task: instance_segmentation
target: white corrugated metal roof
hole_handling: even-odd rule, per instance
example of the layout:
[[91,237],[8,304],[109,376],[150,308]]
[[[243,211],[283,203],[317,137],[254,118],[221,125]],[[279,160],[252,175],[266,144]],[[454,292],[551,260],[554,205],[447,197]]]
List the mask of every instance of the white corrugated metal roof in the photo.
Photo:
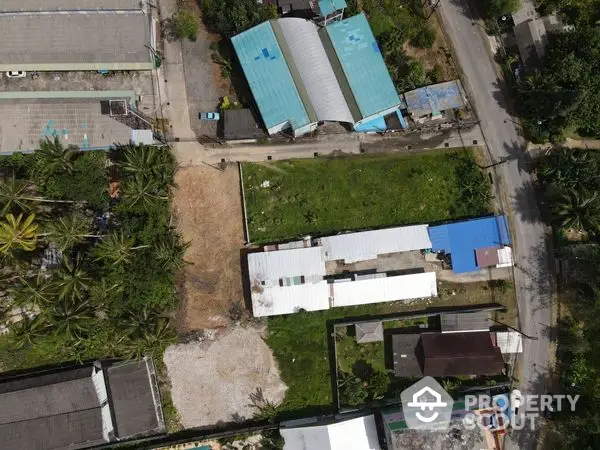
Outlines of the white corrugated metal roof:
[[513,265],[513,262],[512,251],[511,247],[506,246],[501,248],[497,249],[498,259],[499,263],[495,266],[498,267],[509,267]]
[[352,116],[318,33],[319,28],[312,22],[299,18],[284,18],[276,20],[280,26],[288,46],[291,58],[299,74],[318,119],[322,121],[335,121],[351,123],[355,122]]
[[329,308],[329,289],[327,281],[324,280],[315,284],[304,284],[282,287],[278,286],[270,287],[265,287],[261,289],[252,289],[252,293],[253,315],[257,317],[296,313],[300,308],[309,311],[324,310]]
[[351,306],[364,304],[413,299],[435,297],[437,296],[437,291],[436,276],[435,272],[427,272],[423,273],[354,281],[350,283],[341,283],[333,285],[334,297],[333,305],[337,307],[342,306]]
[[380,450],[374,415],[370,415],[328,425],[308,427],[290,428],[281,428],[280,432],[285,442],[283,450]]
[[501,353],[522,353],[523,349],[522,344],[522,337],[520,333],[513,331],[507,331],[505,332],[496,332],[496,344],[500,349]]
[[279,278],[288,277],[304,276],[307,278],[315,275],[323,277],[326,273],[325,262],[322,256],[321,249],[317,247],[310,248],[288,249],[275,251],[252,253],[248,254],[248,267],[251,285],[257,281],[274,282],[278,282]]
[[324,259],[328,261],[343,260],[348,263],[365,260],[374,259],[379,255],[383,254],[417,250],[426,249],[432,246],[427,229],[428,225],[409,226],[344,234],[320,238],[324,252]]

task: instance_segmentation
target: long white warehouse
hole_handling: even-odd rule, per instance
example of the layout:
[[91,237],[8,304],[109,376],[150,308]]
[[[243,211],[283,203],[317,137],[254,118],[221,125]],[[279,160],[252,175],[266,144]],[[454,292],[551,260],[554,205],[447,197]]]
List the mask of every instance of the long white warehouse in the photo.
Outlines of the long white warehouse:
[[333,307],[437,297],[436,276],[434,272],[428,272],[389,276],[385,273],[355,274],[327,274],[326,262],[340,260],[348,263],[376,259],[379,255],[431,248],[426,224],[346,234],[316,239],[313,243],[309,241],[287,244],[280,250],[275,246],[264,247],[263,251],[248,254],[248,266],[253,312],[256,317],[295,313],[301,310],[311,311],[324,310]]

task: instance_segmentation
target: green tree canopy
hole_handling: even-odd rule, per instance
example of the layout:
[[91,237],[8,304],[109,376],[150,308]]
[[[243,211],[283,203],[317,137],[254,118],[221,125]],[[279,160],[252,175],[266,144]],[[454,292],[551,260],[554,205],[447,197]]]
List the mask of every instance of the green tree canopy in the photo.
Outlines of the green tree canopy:
[[259,3],[254,0],[201,0],[204,21],[208,27],[225,36],[229,37],[239,33],[267,20],[274,19],[278,17],[276,6]]

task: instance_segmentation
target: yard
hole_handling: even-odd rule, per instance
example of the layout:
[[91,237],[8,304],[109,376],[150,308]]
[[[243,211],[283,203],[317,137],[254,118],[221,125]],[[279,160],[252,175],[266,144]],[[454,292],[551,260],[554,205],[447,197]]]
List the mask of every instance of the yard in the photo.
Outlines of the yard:
[[[485,182],[475,162],[475,149],[449,149],[431,151],[417,155],[391,154],[355,157],[308,160],[294,160],[271,163],[244,164],[243,169],[249,232],[252,243],[266,243],[310,234],[321,235],[347,230],[441,221],[463,217],[481,215],[489,211],[489,184]],[[472,185],[480,190],[473,196]]]
[[[327,322],[336,319],[366,316],[379,316],[383,314],[419,311],[431,307],[447,307],[472,305],[496,302],[505,305],[509,309],[507,313],[499,312],[495,313],[495,319],[510,325],[516,326],[516,302],[513,289],[507,284],[493,282],[487,283],[456,284],[440,282],[438,286],[439,298],[409,303],[393,302],[332,309],[316,312],[305,312],[269,318],[269,331],[267,342],[277,358],[282,379],[289,388],[284,401],[279,410],[283,413],[303,411],[308,414],[317,413],[332,408],[332,401],[329,352],[327,338]],[[363,359],[377,371],[385,368],[383,345],[368,344],[362,352],[358,345],[341,340],[342,346],[338,348],[338,358],[340,367],[344,370],[350,368],[358,359]],[[391,322],[386,326],[414,326],[420,322],[424,323],[427,319],[414,319],[410,321]],[[391,389],[398,390],[393,384]]]

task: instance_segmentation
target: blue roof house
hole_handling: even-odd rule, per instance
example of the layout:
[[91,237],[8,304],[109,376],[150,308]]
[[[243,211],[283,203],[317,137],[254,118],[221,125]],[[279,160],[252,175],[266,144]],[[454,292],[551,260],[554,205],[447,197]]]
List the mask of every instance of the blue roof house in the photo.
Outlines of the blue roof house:
[[453,272],[458,273],[476,272],[480,270],[476,256],[476,250],[494,247],[498,248],[511,245],[506,216],[500,215],[467,220],[436,226],[430,226],[428,230],[433,252],[443,252],[450,254]]

